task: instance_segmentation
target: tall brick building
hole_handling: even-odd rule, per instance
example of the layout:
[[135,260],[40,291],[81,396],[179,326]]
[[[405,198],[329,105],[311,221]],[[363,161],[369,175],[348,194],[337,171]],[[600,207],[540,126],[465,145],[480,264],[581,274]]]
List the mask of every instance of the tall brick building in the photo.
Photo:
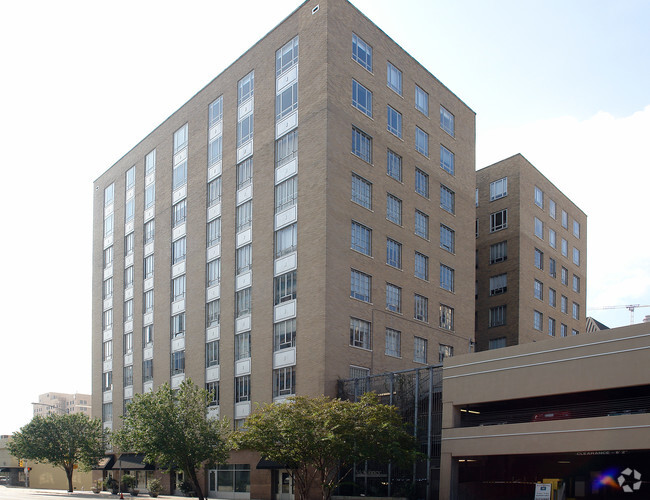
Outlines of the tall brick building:
[[[475,113],[346,0],[309,0],[300,7],[95,180],[93,254],[93,409],[108,429],[115,429],[133,393],[153,390],[165,381],[176,387],[187,377],[207,388],[214,397],[209,413],[227,417],[241,426],[255,402],[278,401],[292,395],[335,395],[337,379],[423,366],[472,349],[474,338]],[[287,486],[282,473],[255,469],[260,457],[252,452],[233,453],[229,468],[207,470],[208,493],[224,498],[281,498]]]

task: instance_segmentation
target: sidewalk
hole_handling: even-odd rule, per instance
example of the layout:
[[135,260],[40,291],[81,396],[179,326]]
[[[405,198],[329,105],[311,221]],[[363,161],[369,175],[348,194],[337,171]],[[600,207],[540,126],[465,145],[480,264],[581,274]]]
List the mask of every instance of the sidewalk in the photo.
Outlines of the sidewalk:
[[[109,492],[105,491],[95,494],[90,491],[84,491],[76,490],[70,493],[64,490],[51,490],[39,488],[33,488],[15,487],[0,485],[0,499],[18,500],[23,499],[56,500],[56,499],[71,498],[105,500],[119,500],[120,494],[113,495]],[[151,499],[148,493],[140,493],[138,496],[134,497],[127,493],[123,493],[124,499]],[[184,498],[198,498],[196,497],[189,497],[169,495],[159,495],[157,498],[161,500],[178,500]]]

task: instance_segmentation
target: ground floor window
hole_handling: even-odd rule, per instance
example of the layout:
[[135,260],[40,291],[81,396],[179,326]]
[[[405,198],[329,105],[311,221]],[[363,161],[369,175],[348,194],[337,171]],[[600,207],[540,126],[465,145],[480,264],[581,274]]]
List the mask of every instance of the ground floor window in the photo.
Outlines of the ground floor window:
[[[250,464],[231,464],[221,466],[209,472],[209,486],[211,491],[215,491],[222,494],[235,493],[250,493]],[[228,494],[227,498],[231,498]],[[216,496],[223,498],[219,495]]]

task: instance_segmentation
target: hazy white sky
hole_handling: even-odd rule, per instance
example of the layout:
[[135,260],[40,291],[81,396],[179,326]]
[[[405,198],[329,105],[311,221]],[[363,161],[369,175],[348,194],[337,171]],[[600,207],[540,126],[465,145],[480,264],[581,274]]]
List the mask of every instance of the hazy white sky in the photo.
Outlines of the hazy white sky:
[[[0,93],[1,199],[3,218],[0,252],[0,402],[0,434],[9,434],[28,422],[38,394],[49,392],[90,392],[90,320],[92,181],[299,5],[300,0],[250,0],[243,2],[212,0],[161,1],[37,0],[0,4]],[[521,153],[588,214],[588,306],[650,304],[650,263],[647,198],[650,191],[650,3],[646,0],[492,0],[401,0],[398,9],[394,0],[352,0],[357,7],[477,112],[477,169],[517,153]],[[587,312],[611,327],[629,324],[628,310]],[[648,307],[635,312],[637,323],[650,311]]]

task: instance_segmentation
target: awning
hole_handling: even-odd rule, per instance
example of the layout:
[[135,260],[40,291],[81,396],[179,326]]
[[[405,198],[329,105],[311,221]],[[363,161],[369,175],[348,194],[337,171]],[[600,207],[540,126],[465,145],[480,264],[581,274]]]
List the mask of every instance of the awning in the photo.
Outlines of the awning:
[[156,466],[144,462],[144,455],[142,454],[125,453],[120,455],[119,459],[116,460],[112,467],[112,470],[154,470]]
[[92,469],[94,470],[110,470],[116,459],[116,456],[113,454],[109,455],[107,455],[99,461],[97,465]]
[[263,458],[257,463],[256,469],[275,470],[288,469],[284,464],[274,461]]

